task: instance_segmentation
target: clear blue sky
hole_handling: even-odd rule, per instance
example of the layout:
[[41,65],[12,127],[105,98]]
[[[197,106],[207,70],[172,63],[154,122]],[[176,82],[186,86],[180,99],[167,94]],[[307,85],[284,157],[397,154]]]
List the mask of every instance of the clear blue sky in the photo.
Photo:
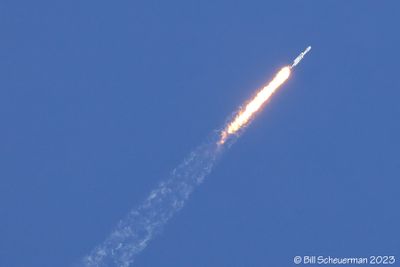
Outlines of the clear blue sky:
[[51,1],[16,1],[2,0],[0,6],[0,267],[68,267],[105,238],[117,221],[146,197],[149,191],[213,130],[221,126],[226,117],[274,75],[277,70],[290,62],[308,45],[314,46],[286,84],[193,195],[185,207],[138,258],[136,266],[212,267],[275,266],[291,266],[295,255],[368,256],[372,254],[395,254],[400,259],[400,232],[399,228],[400,148],[399,17],[400,3],[396,1]]

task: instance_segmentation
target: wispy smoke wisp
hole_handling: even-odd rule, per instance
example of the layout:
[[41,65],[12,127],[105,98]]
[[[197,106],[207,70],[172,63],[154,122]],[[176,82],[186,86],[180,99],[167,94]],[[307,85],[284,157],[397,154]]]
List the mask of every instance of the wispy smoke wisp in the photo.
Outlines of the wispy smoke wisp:
[[142,205],[130,212],[127,217],[119,222],[117,226],[108,238],[101,244],[94,248],[92,252],[83,258],[83,265],[86,267],[109,267],[114,266],[123,267],[127,267],[134,262],[136,256],[145,248],[152,239],[172,216],[181,209],[196,186],[200,184],[203,180],[211,171],[216,161],[223,151],[230,144],[218,145],[216,137],[195,149],[172,173],[168,179],[160,183],[157,188],[152,191]]

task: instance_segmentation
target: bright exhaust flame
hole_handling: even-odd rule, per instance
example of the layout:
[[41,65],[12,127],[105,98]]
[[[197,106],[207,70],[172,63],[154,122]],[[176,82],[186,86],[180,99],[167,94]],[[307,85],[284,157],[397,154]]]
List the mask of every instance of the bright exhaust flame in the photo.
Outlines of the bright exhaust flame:
[[218,144],[222,145],[230,135],[234,134],[248,123],[253,116],[271,96],[289,77],[291,73],[291,66],[284,66],[278,73],[271,82],[258,92],[256,96],[236,115],[232,122],[229,123],[225,129],[221,132],[221,136]]

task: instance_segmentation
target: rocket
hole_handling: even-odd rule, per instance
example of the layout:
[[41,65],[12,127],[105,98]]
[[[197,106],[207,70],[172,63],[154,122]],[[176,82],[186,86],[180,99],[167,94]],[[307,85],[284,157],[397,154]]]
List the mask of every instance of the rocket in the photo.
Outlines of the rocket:
[[290,67],[291,68],[295,67],[296,65],[300,63],[300,62],[307,53],[311,50],[311,46],[309,46],[301,53],[300,54],[300,55],[296,57],[293,63]]

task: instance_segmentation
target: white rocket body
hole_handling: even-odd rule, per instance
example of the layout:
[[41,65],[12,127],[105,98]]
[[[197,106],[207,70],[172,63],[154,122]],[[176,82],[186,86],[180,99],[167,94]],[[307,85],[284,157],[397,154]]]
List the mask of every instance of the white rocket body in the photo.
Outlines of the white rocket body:
[[296,65],[300,63],[300,62],[307,53],[311,50],[311,46],[309,46],[298,56],[297,56],[290,68],[292,68],[296,66]]

